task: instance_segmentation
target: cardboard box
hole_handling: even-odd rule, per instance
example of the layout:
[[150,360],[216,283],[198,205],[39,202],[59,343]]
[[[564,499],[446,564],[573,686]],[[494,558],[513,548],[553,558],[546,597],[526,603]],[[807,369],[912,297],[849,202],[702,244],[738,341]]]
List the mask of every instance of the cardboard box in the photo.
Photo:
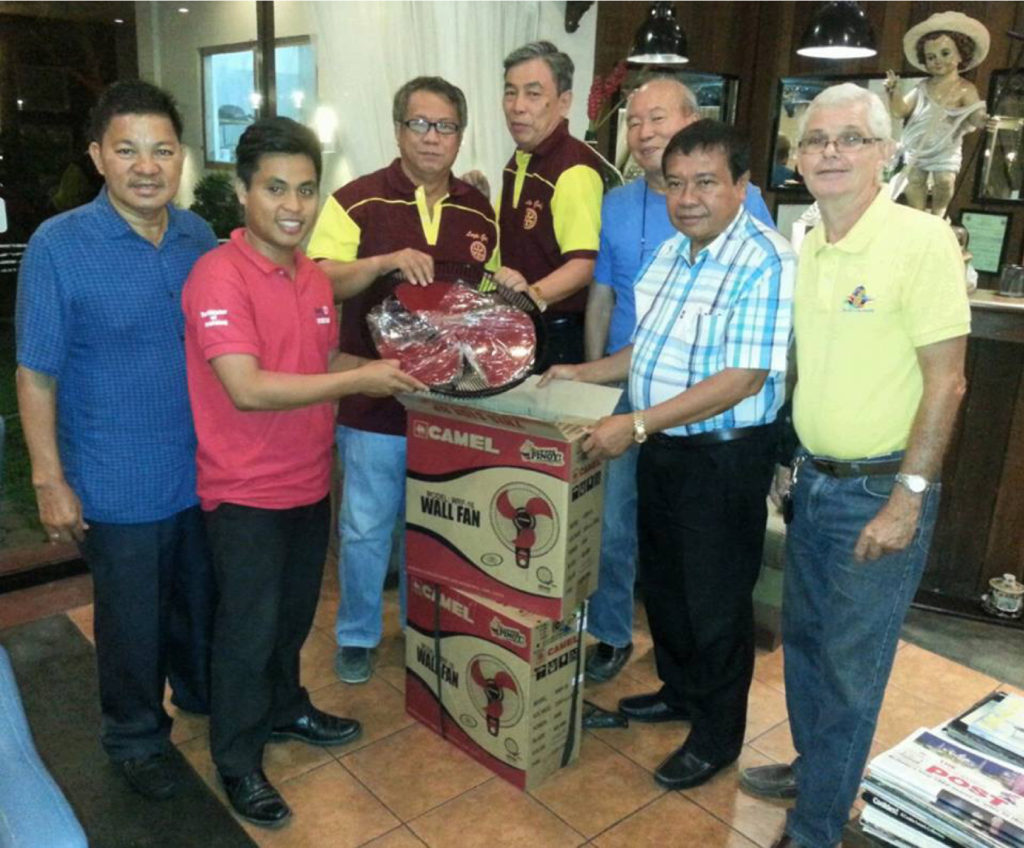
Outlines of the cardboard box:
[[408,411],[406,538],[406,559],[408,572],[487,597],[502,604],[559,620],[571,614],[597,587],[605,463],[585,456],[581,448],[586,426],[613,411],[621,391],[583,383],[556,381],[543,389],[536,389],[536,376],[519,387],[492,398],[466,401],[423,395],[402,397]]
[[406,637],[406,711],[485,766],[521,789],[531,789],[548,775],[576,759],[580,747],[582,705],[581,613],[557,622],[490,602],[467,593],[410,575]]

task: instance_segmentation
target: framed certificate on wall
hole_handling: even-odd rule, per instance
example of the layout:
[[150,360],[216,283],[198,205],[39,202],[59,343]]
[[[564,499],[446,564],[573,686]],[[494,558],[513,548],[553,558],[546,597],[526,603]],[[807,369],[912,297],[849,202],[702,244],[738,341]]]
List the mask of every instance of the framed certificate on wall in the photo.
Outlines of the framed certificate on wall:
[[961,214],[961,224],[970,234],[968,249],[973,254],[973,265],[979,271],[997,275],[1004,260],[1010,219],[1010,214],[964,210]]

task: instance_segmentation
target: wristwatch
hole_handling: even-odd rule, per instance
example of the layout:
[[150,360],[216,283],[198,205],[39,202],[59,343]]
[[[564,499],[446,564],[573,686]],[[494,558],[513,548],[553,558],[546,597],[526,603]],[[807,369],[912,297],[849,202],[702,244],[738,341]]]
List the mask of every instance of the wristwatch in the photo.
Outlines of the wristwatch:
[[895,481],[913,494],[923,494],[930,488],[931,482],[921,475],[898,472],[895,476]]
[[640,409],[633,412],[633,439],[636,444],[642,444],[647,440],[648,436],[645,425],[643,413]]

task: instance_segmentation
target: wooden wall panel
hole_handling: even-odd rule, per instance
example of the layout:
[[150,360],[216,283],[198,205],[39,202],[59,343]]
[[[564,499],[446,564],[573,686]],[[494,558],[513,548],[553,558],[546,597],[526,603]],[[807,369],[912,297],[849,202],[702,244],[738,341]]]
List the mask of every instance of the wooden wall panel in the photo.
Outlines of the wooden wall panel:
[[[982,20],[992,33],[992,45],[987,60],[968,76],[985,98],[992,71],[1011,67],[1024,43],[1009,39],[1006,30],[1024,31],[1024,2],[913,2],[898,0],[891,2],[865,2],[861,4],[874,27],[879,54],[872,58],[837,62],[798,56],[794,50],[820,4],[811,2],[752,2],[676,3],[677,17],[688,36],[692,70],[736,74],[741,80],[738,122],[752,134],[752,180],[761,187],[766,186],[778,79],[783,76],[881,73],[891,68],[902,74],[918,73],[903,57],[902,38],[907,29],[937,11],[957,10]],[[606,73],[629,52],[635,32],[647,15],[648,3],[602,0],[596,4],[598,18],[594,73]],[[964,148],[965,171],[950,209],[956,217],[962,208],[984,208],[1011,214],[1008,261],[1020,261],[1024,252],[1024,206],[1002,203],[974,203],[976,150],[985,133],[979,132],[967,137]],[[981,286],[992,288],[997,282],[993,276],[982,274]],[[776,199],[774,192],[765,192],[770,207]]]

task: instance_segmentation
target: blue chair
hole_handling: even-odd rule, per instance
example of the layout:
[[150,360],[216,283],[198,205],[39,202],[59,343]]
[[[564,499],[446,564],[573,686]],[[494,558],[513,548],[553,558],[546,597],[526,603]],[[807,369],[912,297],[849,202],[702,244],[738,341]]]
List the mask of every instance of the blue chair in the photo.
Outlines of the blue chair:
[[37,753],[25,715],[12,667],[7,652],[0,645],[0,848],[87,848],[88,843],[84,832],[61,790],[51,777]]

